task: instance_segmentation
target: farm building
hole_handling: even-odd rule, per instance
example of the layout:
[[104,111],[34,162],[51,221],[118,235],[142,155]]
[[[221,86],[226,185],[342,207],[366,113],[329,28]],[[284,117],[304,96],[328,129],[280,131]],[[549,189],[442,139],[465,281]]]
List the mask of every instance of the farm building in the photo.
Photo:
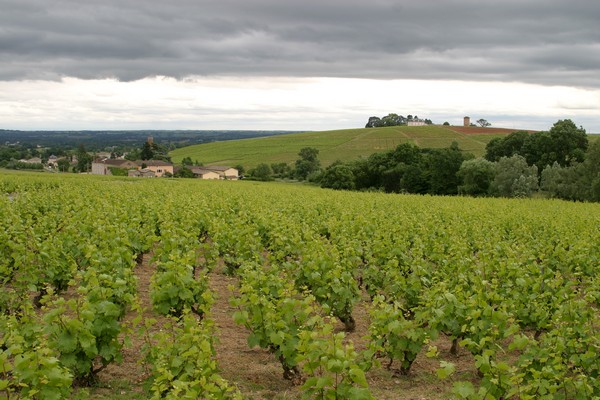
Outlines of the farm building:
[[[146,169],[153,172],[154,176],[160,177],[166,174],[173,174],[173,164],[160,160],[143,160],[133,161],[121,159],[97,159],[92,162],[92,174],[103,175],[112,175],[111,168],[116,168],[128,170],[139,170]],[[135,174],[129,176],[139,176]]]

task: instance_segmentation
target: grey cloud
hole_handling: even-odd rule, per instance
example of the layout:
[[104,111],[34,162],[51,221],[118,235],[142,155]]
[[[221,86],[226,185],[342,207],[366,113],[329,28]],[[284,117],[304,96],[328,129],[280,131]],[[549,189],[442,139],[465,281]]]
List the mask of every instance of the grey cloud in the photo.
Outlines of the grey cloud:
[[190,0],[100,1],[63,0],[52,2],[37,0],[0,0],[0,79],[44,79],[71,76],[85,78],[115,77],[122,80],[134,80],[148,76],[163,75],[181,78],[198,75],[309,76],[391,79],[452,79],[493,80],[600,87],[600,30],[596,27],[600,16],[600,7],[592,0],[473,1],[463,0],[411,2],[407,1],[307,0],[301,2],[277,0],[249,0],[194,1]]

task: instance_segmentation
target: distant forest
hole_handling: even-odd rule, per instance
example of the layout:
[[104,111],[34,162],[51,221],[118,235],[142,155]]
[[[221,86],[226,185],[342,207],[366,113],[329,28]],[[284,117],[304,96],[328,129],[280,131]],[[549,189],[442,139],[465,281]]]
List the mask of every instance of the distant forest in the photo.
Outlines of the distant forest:
[[140,147],[150,135],[154,141],[170,149],[197,144],[220,141],[269,136],[290,133],[294,131],[262,131],[240,130],[121,130],[109,131],[105,130],[95,131],[86,130],[80,131],[25,131],[0,129],[0,145],[19,144],[26,147],[35,146],[68,149],[74,149],[83,144],[88,151],[110,151],[116,149],[126,149]]

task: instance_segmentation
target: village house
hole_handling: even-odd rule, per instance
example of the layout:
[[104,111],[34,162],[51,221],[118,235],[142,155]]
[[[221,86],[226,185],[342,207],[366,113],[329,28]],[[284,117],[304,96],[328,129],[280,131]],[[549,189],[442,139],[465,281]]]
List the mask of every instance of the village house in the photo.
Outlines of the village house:
[[147,168],[143,168],[145,169],[135,170],[129,170],[128,172],[128,176],[131,177],[147,177],[151,178],[156,177],[156,176],[155,172]]
[[216,172],[203,167],[193,167],[189,169],[194,173],[194,174],[197,178],[201,179],[212,180],[216,180],[221,179],[221,175],[220,174]]
[[111,168],[125,169],[127,170],[134,169],[138,169],[138,165],[133,161],[118,159],[97,159],[92,162],[92,168],[91,173],[99,175],[112,175]]
[[160,160],[143,160],[133,161],[121,159],[97,159],[92,162],[92,174],[103,175],[112,175],[111,168],[116,168],[131,171],[146,170],[140,174],[127,174],[130,176],[161,177],[167,174],[173,175],[173,164]]
[[409,126],[425,126],[426,124],[425,120],[419,119],[414,119],[407,122],[408,127]]
[[221,179],[233,180],[237,180],[239,177],[239,173],[237,169],[231,167],[223,166],[206,166],[205,169],[218,173]]
[[135,163],[142,168],[140,169],[147,169],[154,172],[156,177],[161,177],[167,174],[172,176],[174,172],[174,168],[173,164],[160,160],[147,160],[143,161],[139,160]]
[[199,167],[191,167],[190,169],[198,179],[203,179],[216,180],[220,179],[227,180],[235,180],[239,179],[238,170],[234,168],[223,166],[203,166]]

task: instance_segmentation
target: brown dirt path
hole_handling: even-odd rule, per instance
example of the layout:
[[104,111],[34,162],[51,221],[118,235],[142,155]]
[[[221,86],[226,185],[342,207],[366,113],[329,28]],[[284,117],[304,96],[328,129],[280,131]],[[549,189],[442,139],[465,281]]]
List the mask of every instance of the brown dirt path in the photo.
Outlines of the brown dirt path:
[[212,307],[211,318],[215,323],[218,340],[216,347],[217,360],[223,378],[238,386],[246,398],[253,399],[291,399],[299,397],[299,392],[291,383],[283,378],[283,370],[277,358],[266,350],[257,347],[250,349],[247,343],[249,332],[245,327],[237,324],[233,320],[233,314],[236,310],[228,301],[233,294],[228,287],[237,285],[237,278],[226,276],[219,268],[209,274],[209,286],[215,297],[215,301]]

